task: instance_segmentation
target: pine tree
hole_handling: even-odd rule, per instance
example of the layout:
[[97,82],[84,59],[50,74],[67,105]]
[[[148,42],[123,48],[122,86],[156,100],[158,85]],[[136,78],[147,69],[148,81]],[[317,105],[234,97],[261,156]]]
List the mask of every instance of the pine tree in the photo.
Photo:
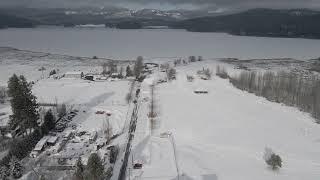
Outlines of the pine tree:
[[48,111],[47,111],[44,118],[44,122],[42,126],[42,129],[45,134],[49,133],[49,131],[55,128],[55,119],[53,115],[51,110],[50,110]]
[[132,70],[131,69],[129,65],[128,65],[126,69],[126,77],[130,77],[133,76]]
[[8,179],[8,175],[9,177],[10,175],[9,169],[5,166],[1,166],[0,169],[0,179],[3,180],[7,180]]
[[134,68],[134,74],[137,80],[140,76],[143,68],[143,57],[141,56],[139,56],[136,61]]
[[79,157],[76,163],[76,170],[73,176],[73,179],[76,180],[84,180],[84,166],[83,166],[81,157]]
[[11,98],[12,97],[10,101],[11,105],[12,113],[14,114],[10,115],[10,119],[9,124],[11,129],[15,129],[18,126],[22,120],[22,113],[21,108],[22,110],[22,98],[20,97],[22,93],[21,90],[18,76],[15,74],[9,79],[8,84],[8,94]]
[[38,127],[37,121],[39,117],[38,110],[37,112],[38,106],[38,105],[36,101],[36,97],[32,94],[31,85],[32,84],[27,82],[24,76],[17,77],[15,74],[9,79],[8,86],[9,89],[8,92],[11,97],[11,101],[10,99],[13,114],[10,117],[10,119],[9,124],[12,129],[14,129],[19,126],[21,127],[22,132],[26,132],[27,128],[28,130],[29,128],[31,133],[31,129]]
[[100,158],[97,153],[92,153],[89,158],[88,161],[86,169],[86,180],[102,180],[103,178],[104,172],[104,168],[102,162]]
[[10,173],[12,177],[16,179],[21,177],[22,175],[23,170],[23,166],[20,163],[18,159],[14,156],[11,159],[10,164],[9,162],[10,168]]

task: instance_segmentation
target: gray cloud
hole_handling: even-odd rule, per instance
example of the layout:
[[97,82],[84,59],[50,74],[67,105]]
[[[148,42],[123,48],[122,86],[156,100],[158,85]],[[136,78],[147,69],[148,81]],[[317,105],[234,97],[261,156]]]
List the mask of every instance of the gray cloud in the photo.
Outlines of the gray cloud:
[[175,8],[186,7],[193,8],[200,7],[213,7],[236,8],[248,8],[261,7],[284,8],[320,8],[320,0],[0,0],[0,6],[17,6],[40,7],[69,7],[98,6],[108,6],[112,5],[119,6],[133,6],[138,7],[151,6],[177,7]]

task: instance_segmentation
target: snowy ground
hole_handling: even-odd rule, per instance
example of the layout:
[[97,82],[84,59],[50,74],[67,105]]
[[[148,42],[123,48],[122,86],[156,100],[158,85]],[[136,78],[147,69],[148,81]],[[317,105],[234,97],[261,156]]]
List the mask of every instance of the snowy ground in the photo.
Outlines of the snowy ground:
[[[159,84],[156,89],[159,110],[160,128],[153,136],[150,132],[150,125],[148,117],[150,98],[150,84],[164,74],[156,73],[146,79],[141,86],[141,92],[139,116],[130,158],[134,163],[139,162],[143,164],[143,169],[133,171],[132,162],[126,174],[132,178],[141,179],[174,180],[183,179],[206,180],[258,180],[317,180],[320,176],[320,158],[319,154],[320,144],[320,128],[308,114],[300,112],[295,108],[267,101],[263,98],[236,89],[227,81],[214,76],[211,80],[205,81],[196,76],[196,72],[204,67],[214,70],[216,65],[222,62],[214,61],[205,61],[177,67],[177,80],[167,83]],[[69,108],[80,110],[71,123],[77,125],[77,130],[84,130],[89,132],[100,131],[106,118],[106,114],[97,114],[97,110],[111,113],[110,122],[113,128],[113,135],[128,130],[128,121],[132,108],[124,101],[130,85],[129,81],[97,81],[93,82],[77,79],[68,79],[64,78],[57,80],[45,78],[38,69],[43,66],[48,67],[45,73],[54,68],[59,68],[61,73],[66,71],[81,70],[88,72],[101,71],[100,60],[92,62],[84,59],[74,59],[74,57],[34,53],[26,51],[22,53],[11,49],[0,49],[0,85],[5,85],[9,77],[14,73],[26,75],[27,79],[37,81],[33,87],[33,93],[37,96],[39,103],[66,103]],[[278,171],[273,171],[269,169],[263,159],[264,147],[271,147],[283,160],[283,167]],[[111,143],[120,145],[120,156],[123,155],[127,134],[123,134]],[[0,105],[0,111],[8,114],[0,116],[0,123],[5,124],[11,108],[7,105]],[[73,144],[67,145],[63,155],[73,152],[75,148],[81,148]],[[208,94],[196,95],[193,91],[199,89],[208,90]],[[186,75],[193,75],[197,78],[193,82],[186,81]],[[89,146],[90,151],[84,149],[82,153],[95,151],[93,147]],[[232,69],[232,65],[225,65],[228,71]],[[115,167],[119,167],[121,162],[117,162]],[[237,72],[232,70],[231,74]]]
[[[161,109],[161,125],[160,132],[171,132],[175,140],[178,164],[180,174],[184,174],[185,179],[220,180],[248,179],[273,180],[298,180],[302,179],[313,180],[320,178],[320,160],[318,153],[320,146],[320,128],[309,115],[301,112],[294,108],[267,101],[263,98],[236,89],[227,81],[214,76],[211,80],[205,81],[197,79],[193,82],[187,82],[185,74],[195,75],[197,70],[207,67],[214,70],[215,63],[203,62],[177,68],[178,70],[177,80],[169,83],[158,85],[157,89],[159,102]],[[135,140],[139,150],[133,152],[135,161],[145,161],[143,170],[133,170],[135,176],[144,179],[176,179],[176,169],[173,156],[173,148],[170,144],[170,139],[166,140],[157,136],[148,138],[148,119],[143,117],[138,120],[137,136]],[[270,147],[283,158],[283,166],[280,170],[275,172],[269,169],[263,159],[264,147]],[[203,95],[197,95],[192,92],[198,88],[209,90],[209,94]]]

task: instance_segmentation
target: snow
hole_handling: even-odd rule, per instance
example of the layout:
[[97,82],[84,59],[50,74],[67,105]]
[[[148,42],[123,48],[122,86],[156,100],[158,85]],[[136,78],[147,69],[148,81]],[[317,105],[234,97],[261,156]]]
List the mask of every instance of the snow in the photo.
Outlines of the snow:
[[[228,81],[215,76],[210,80],[205,81],[197,78],[194,82],[187,82],[186,75],[195,74],[197,70],[207,67],[214,70],[216,63],[204,62],[177,68],[177,80],[167,83],[163,83],[157,86],[158,97],[161,110],[160,116],[161,122],[160,132],[171,132],[175,141],[178,165],[180,173],[191,179],[208,179],[231,180],[238,179],[251,180],[301,180],[314,180],[320,178],[320,158],[317,153],[320,146],[320,128],[308,114],[300,112],[295,108],[271,102],[265,99],[234,88]],[[145,140],[148,135],[148,118],[142,116],[138,121],[134,147],[140,147],[134,151],[133,156],[140,160],[144,158],[145,162],[143,169],[138,172],[134,170],[136,176],[146,178],[152,175],[156,179],[174,179],[175,170],[172,145],[162,138],[155,136]],[[265,147],[269,147],[283,159],[283,167],[277,171],[273,171],[267,166],[263,157]],[[194,88],[199,86],[207,89],[211,92],[203,97],[193,93]],[[148,112],[148,104],[143,111]],[[146,85],[142,91],[148,91]]]

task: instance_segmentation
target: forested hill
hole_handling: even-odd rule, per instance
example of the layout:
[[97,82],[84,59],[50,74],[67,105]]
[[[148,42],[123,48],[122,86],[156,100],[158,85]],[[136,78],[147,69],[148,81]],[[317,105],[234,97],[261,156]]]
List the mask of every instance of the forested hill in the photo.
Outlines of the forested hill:
[[34,27],[37,23],[35,21],[24,18],[16,17],[17,16],[8,15],[0,13],[0,28],[6,28],[10,27],[17,28],[25,28]]
[[284,37],[293,37],[316,38],[320,38],[320,12],[316,11],[308,10],[304,9],[298,10],[283,10],[261,9],[253,9],[245,12],[234,14],[221,16],[211,17],[203,17],[181,21],[173,26],[173,28],[181,28],[185,29],[189,31],[200,32],[224,32],[237,35],[265,36]]

